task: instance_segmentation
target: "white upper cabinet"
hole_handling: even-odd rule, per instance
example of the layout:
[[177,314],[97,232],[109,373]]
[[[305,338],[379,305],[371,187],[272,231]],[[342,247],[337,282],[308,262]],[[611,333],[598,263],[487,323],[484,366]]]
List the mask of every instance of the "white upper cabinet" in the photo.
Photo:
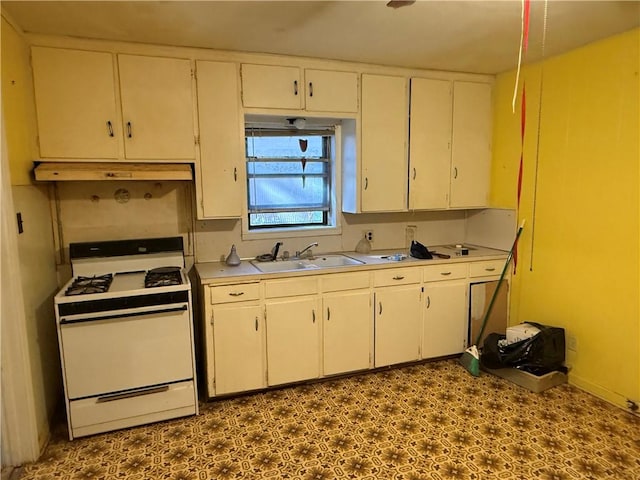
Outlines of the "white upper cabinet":
[[451,170],[451,191],[450,206],[458,208],[481,207],[487,206],[489,190],[491,158],[491,117],[492,113],[491,102],[491,85],[484,83],[479,83],[456,81],[454,85],[453,104],[453,129]]
[[304,70],[300,67],[242,64],[242,102],[244,107],[255,108],[314,111],[319,112],[338,112],[356,113],[358,109],[358,80],[357,73],[310,69]]
[[118,55],[118,59],[123,117],[123,122],[125,129],[125,156],[129,159],[163,158],[170,159],[195,159],[194,114],[190,61],[185,59],[166,58],[128,55]]
[[223,62],[197,61],[197,85],[200,140],[200,162],[196,182],[197,206],[198,218],[237,218],[241,216],[243,200],[244,158],[244,127],[239,96],[239,80],[237,64]]
[[353,72],[342,72],[321,70],[305,69],[305,100],[306,110],[310,111],[325,112],[339,112],[356,113],[358,110],[358,75]]
[[486,207],[488,202],[491,148],[491,85],[486,83],[411,78],[409,193],[409,210]]
[[115,134],[122,131],[116,102],[113,58],[112,53],[81,51],[44,47],[32,47],[32,61],[41,157],[56,158],[94,158],[117,159],[119,138]]
[[32,60],[41,157],[79,159],[195,160],[194,114],[190,60],[128,55],[118,55],[116,65],[112,53],[43,47],[32,47]]
[[409,210],[444,209],[449,206],[449,178],[451,166],[451,145],[452,87],[450,81],[415,78],[411,79],[409,170]]
[[408,132],[408,79],[404,77],[362,74],[361,145],[361,212],[407,211],[407,182],[408,160],[407,154]]

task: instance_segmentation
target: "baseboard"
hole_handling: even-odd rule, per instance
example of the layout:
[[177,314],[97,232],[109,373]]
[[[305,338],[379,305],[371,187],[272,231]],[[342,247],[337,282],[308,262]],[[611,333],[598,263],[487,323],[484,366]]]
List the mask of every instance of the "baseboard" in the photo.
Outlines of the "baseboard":
[[585,379],[570,372],[568,378],[568,383],[597,397],[605,401],[623,409],[631,413],[635,413],[628,409],[627,402],[628,398],[618,393],[609,390],[599,385],[593,383]]

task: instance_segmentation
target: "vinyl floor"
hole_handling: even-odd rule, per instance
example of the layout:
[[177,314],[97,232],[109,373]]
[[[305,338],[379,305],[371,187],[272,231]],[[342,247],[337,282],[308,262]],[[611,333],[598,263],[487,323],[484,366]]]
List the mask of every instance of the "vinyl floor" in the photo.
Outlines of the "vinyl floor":
[[111,479],[144,480],[282,479],[327,480],[340,479],[427,480],[533,479],[552,480],[589,479],[640,480],[640,418],[566,384],[536,394],[488,373],[474,378],[455,360],[444,360],[203,403],[200,415],[68,441],[65,426],[60,427],[39,462],[22,467],[21,480]]

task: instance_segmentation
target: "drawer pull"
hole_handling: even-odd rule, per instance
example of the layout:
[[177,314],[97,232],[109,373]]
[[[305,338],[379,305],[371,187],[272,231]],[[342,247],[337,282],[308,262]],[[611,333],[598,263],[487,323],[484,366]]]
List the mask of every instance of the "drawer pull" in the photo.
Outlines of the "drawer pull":
[[255,330],[258,331],[258,318],[256,315],[255,320]]
[[486,270],[484,271],[492,272],[496,270],[495,267],[489,267],[484,269]]
[[312,97],[313,97],[313,83],[311,82],[309,82],[309,96]]
[[406,277],[402,276],[395,276],[394,275],[393,280],[402,280]]
[[168,385],[163,386],[153,387],[134,391],[114,394],[102,396],[97,398],[96,403],[102,403],[141,396],[151,394],[164,392],[170,390]]
[[114,133],[112,123],[111,121],[107,121],[107,125],[108,133],[109,137],[114,137]]
[[331,308],[327,307],[327,321],[331,320],[330,319],[330,309]]
[[450,271],[448,272],[441,272],[440,274],[443,276],[447,276],[451,275],[452,272]]
[[382,306],[382,302],[379,302],[379,315],[381,315],[383,310]]
[[234,297],[238,297],[244,294],[244,292],[230,292],[229,295]]
[[297,96],[298,94],[298,83],[296,79],[294,82],[294,95]]
[[427,296],[427,306],[426,304],[427,309],[430,308],[430,296]]
[[127,136],[128,138],[132,138],[132,126],[131,122],[127,122],[126,126],[127,128]]

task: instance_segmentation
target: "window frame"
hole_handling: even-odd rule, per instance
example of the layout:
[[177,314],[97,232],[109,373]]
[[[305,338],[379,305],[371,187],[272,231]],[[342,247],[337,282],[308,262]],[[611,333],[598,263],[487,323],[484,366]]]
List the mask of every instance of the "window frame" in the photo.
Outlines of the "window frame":
[[[341,204],[341,185],[342,181],[341,174],[341,167],[342,137],[341,125],[331,123],[332,132],[324,132],[329,134],[330,152],[330,175],[329,210],[327,214],[327,225],[284,226],[264,228],[249,228],[248,192],[245,192],[241,222],[241,236],[243,240],[270,239],[282,239],[284,234],[291,238],[304,237],[316,237],[320,235],[341,235],[341,212],[339,208]],[[248,120],[245,124],[245,132],[252,125]],[[247,189],[248,179],[245,179],[244,185]],[[245,151],[245,172],[246,176],[246,149]],[[312,128],[308,128],[303,130],[315,130]]]

